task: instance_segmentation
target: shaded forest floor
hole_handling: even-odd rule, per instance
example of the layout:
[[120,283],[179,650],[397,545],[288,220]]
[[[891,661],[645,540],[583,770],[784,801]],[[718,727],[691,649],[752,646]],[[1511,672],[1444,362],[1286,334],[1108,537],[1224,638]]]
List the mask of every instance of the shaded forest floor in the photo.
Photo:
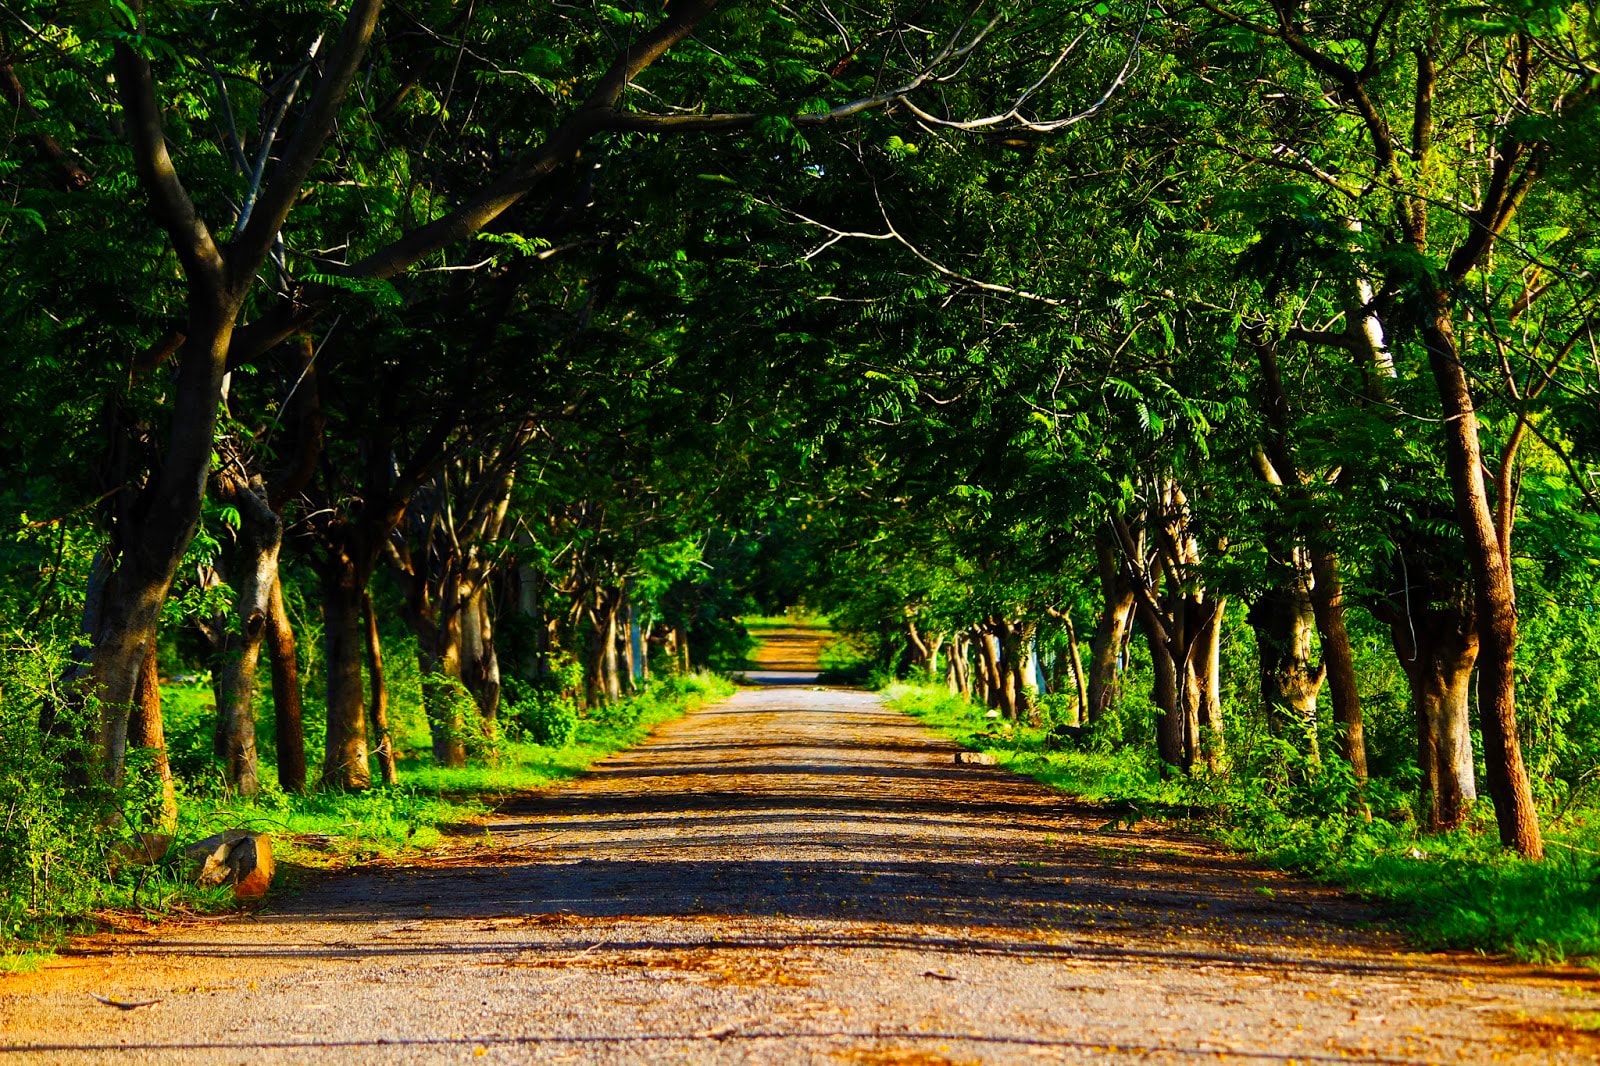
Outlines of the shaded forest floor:
[[[572,784],[516,799],[486,825],[490,838],[326,878],[247,917],[87,939],[37,973],[0,978],[0,1050],[8,1061],[410,1061],[947,1063],[1005,1061],[1594,1062],[1600,1042],[1584,1031],[1600,1011],[1600,981],[1592,972],[1507,966],[1466,956],[1416,953],[1373,924],[1373,912],[1331,889],[1305,884],[1151,823],[1107,829],[1105,812],[995,767],[956,765],[956,747],[868,694],[793,683],[752,688],[659,728],[645,745],[612,757]],[[804,675],[800,639],[772,645],[752,677]],[[89,995],[151,1004],[127,1011],[101,1004]]]

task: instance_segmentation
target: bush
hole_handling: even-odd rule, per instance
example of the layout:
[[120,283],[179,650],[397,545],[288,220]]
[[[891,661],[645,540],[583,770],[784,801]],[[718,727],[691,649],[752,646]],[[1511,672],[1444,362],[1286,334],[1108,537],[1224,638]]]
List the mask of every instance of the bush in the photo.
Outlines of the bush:
[[540,686],[514,679],[503,682],[502,694],[506,704],[506,712],[503,716],[522,739],[528,742],[553,747],[564,747],[572,743],[576,737],[579,720],[578,712],[573,700],[554,687]]
[[61,684],[67,665],[66,644],[13,642],[0,649],[0,811],[0,942],[33,938],[51,927],[57,916],[93,905],[106,878],[105,844],[94,831],[110,814],[109,797],[85,795],[68,787],[71,766],[87,771],[89,754],[83,741],[97,717],[95,708],[67,698]]

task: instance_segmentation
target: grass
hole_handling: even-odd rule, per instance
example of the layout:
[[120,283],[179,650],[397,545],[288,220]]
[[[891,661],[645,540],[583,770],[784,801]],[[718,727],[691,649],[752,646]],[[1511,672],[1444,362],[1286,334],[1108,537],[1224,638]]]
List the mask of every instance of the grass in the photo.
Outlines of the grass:
[[1499,846],[1488,802],[1479,802],[1472,823],[1455,833],[1420,833],[1405,791],[1381,780],[1360,789],[1339,762],[1309,766],[1284,748],[1270,746],[1234,775],[1164,775],[1152,752],[1094,744],[1056,752],[1044,728],[1010,727],[984,718],[985,710],[937,686],[896,684],[885,691],[889,705],[910,714],[964,746],[993,754],[998,764],[1070,794],[1108,806],[1109,825],[1149,816],[1178,821],[1280,868],[1307,874],[1376,902],[1423,946],[1500,953],[1528,962],[1577,961],[1600,969],[1600,809],[1581,807],[1545,815],[1547,858],[1531,863]]
[[[440,767],[418,749],[427,734],[405,737],[398,783],[357,793],[319,790],[294,795],[277,789],[273,764],[263,761],[263,793],[248,801],[226,795],[201,771],[180,778],[178,846],[233,827],[271,833],[282,886],[291,887],[310,872],[438,846],[449,829],[482,819],[509,795],[568,781],[605,756],[641,742],[655,726],[735,691],[728,680],[708,673],[662,679],[619,705],[580,720],[575,741],[562,747],[502,741],[495,758],[456,769]],[[70,935],[108,927],[142,924],[174,915],[217,912],[237,906],[227,888],[202,888],[191,883],[183,864],[172,858],[153,866],[114,869],[108,862],[102,832],[80,836],[79,853],[62,855],[82,872],[70,881],[70,891],[7,928],[0,926],[0,972],[33,969]],[[203,701],[180,692],[164,707],[174,724],[174,761],[196,766],[194,724],[208,724],[215,715]]]

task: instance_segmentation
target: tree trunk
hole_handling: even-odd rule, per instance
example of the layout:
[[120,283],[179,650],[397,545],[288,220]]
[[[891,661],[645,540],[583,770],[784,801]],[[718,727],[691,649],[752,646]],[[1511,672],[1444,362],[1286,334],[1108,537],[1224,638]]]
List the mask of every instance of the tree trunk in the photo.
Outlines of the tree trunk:
[[369,590],[363,597],[367,659],[371,691],[370,712],[374,753],[377,757],[382,781],[386,785],[397,784],[396,759],[387,715],[388,699],[380,636],[371,595]]
[[473,695],[483,723],[492,723],[496,720],[499,706],[501,681],[487,590],[483,584],[479,584],[467,598],[461,608],[460,632],[461,637],[460,669],[462,682]]
[[1472,609],[1430,608],[1412,614],[1385,611],[1400,663],[1408,679],[1417,729],[1419,762],[1425,826],[1431,831],[1446,831],[1463,825],[1476,795],[1469,714],[1472,669],[1479,656],[1479,634]]
[[1085,673],[1080,650],[1080,645],[1070,611],[1063,612],[1063,620],[1068,640],[1068,662],[1074,685],[1074,712],[1069,726],[1083,726],[1087,720],[1087,709],[1089,705]]
[[284,606],[280,573],[275,571],[269,598],[266,632],[266,640],[272,676],[278,780],[284,792],[298,792],[304,789],[307,777],[301,692],[293,628]]
[[223,764],[225,781],[241,796],[254,797],[259,790],[254,697],[259,656],[270,610],[270,601],[276,582],[283,523],[267,503],[265,486],[258,477],[247,484],[227,473],[218,477],[219,499],[235,508],[241,519],[233,543],[223,550],[224,575],[235,595],[233,615],[218,632],[213,652],[213,673],[218,715],[215,749]]
[[1501,843],[1532,859],[1543,858],[1542,836],[1521,749],[1516,713],[1514,661],[1517,639],[1514,584],[1510,568],[1511,500],[1501,500],[1508,517],[1497,525],[1485,481],[1476,413],[1443,292],[1435,292],[1435,311],[1423,324],[1421,331],[1444,413],[1447,466],[1468,562],[1472,570],[1481,644],[1479,659],[1479,706],[1486,764],[1486,780],[1494,802]]
[[999,709],[1006,718],[1013,717],[1009,687],[1006,683],[1002,663],[1002,645],[999,637],[988,624],[979,630],[978,639],[986,703],[992,709]]
[[156,824],[149,829],[161,833],[171,833],[175,830],[178,811],[173,777],[165,743],[157,660],[157,645],[153,640],[147,648],[141,667],[133,710],[130,717],[128,741],[130,747],[147,749],[152,752],[152,768],[157,778],[160,798]]
[[366,586],[346,553],[332,548],[321,566],[327,683],[325,755],[321,778],[323,785],[358,791],[371,786],[362,667],[366,649],[361,610]]
[[618,630],[619,665],[619,677],[623,694],[629,696],[635,695],[638,690],[637,677],[636,643],[638,628],[631,596],[625,594],[624,606],[619,615]]
[[1313,547],[1310,551],[1313,572],[1312,603],[1322,650],[1322,662],[1328,685],[1335,720],[1339,727],[1336,737],[1339,754],[1348,762],[1357,781],[1364,783],[1368,777],[1363,715],[1349,636],[1346,628],[1342,576],[1339,558],[1332,552]]
[[602,606],[596,621],[601,653],[600,674],[604,700],[608,705],[619,702],[622,694],[619,674],[618,635],[618,622],[620,594],[608,591],[602,601]]
[[673,629],[674,642],[677,654],[677,666],[680,674],[685,675],[691,673],[691,662],[687,631],[684,627],[678,626]]
[[196,529],[209,472],[227,351],[239,302],[230,296],[196,293],[192,296],[186,339],[179,352],[172,390],[171,428],[160,462],[141,493],[138,505],[126,510],[127,527],[117,531],[119,552],[99,610],[99,622],[88,661],[88,681],[101,706],[96,756],[103,779],[114,786],[121,782],[127,742],[129,718],[147,647],[156,636],[159,616],[175,574]]
[[1199,698],[1196,707],[1196,755],[1211,772],[1220,772],[1225,763],[1226,737],[1221,702],[1220,657],[1222,627],[1226,602],[1226,597],[1219,597],[1200,608],[1209,611],[1209,616],[1197,638],[1190,656],[1191,667],[1196,677]]
[[971,698],[971,686],[967,663],[968,643],[959,631],[951,636],[951,648],[947,656],[946,681],[949,691],[965,698]]
[[908,617],[906,623],[906,632],[909,653],[908,672],[924,676],[932,670],[932,659],[929,646],[918,629],[913,618]]
[[1121,664],[1121,652],[1133,619],[1135,595],[1115,540],[1108,530],[1102,529],[1096,535],[1096,548],[1103,604],[1091,645],[1087,684],[1087,722],[1092,725],[1100,720],[1114,701]]
[[460,768],[466,765],[465,731],[466,725],[460,712],[461,676],[461,612],[454,607],[454,593],[447,590],[445,598],[450,602],[441,602],[431,623],[418,631],[418,657],[425,711],[429,721],[434,759],[442,766]]
[[1313,665],[1314,613],[1306,575],[1297,570],[1283,573],[1278,585],[1263,593],[1251,607],[1247,618],[1255,633],[1259,655],[1261,703],[1271,734],[1296,746],[1314,763],[1319,757],[1317,730],[1318,697],[1324,672]]
[[1140,604],[1137,612],[1145,633],[1153,667],[1152,701],[1160,713],[1156,725],[1157,752],[1160,759],[1169,766],[1187,768],[1185,760],[1185,728],[1183,711],[1180,707],[1178,665],[1174,660],[1169,645],[1160,637],[1160,628],[1148,607]]
[[1038,701],[1037,666],[1033,648],[1034,624],[1020,622],[1008,627],[1008,635],[1002,646],[1005,654],[1006,674],[1005,680],[1011,692],[1011,716],[1016,720],[1036,725]]

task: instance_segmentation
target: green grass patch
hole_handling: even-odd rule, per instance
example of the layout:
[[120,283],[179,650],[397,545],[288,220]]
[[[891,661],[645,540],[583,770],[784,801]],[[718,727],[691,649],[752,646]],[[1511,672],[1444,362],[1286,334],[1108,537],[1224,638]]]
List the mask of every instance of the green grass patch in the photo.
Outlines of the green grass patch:
[[937,686],[895,684],[886,690],[886,701],[968,748],[992,753],[999,764],[1072,795],[1108,806],[1108,827],[1148,817],[1178,821],[1275,866],[1307,874],[1378,903],[1423,946],[1501,953],[1529,962],[1577,961],[1600,967],[1600,812],[1589,806],[1545,815],[1547,859],[1532,863],[1499,846],[1488,801],[1479,801],[1473,822],[1458,832],[1431,834],[1420,832],[1405,783],[1374,781],[1360,788],[1338,760],[1311,765],[1285,744],[1262,743],[1230,774],[1165,774],[1152,751],[1116,747],[1091,736],[1078,746],[1057,745],[1045,727],[1015,726],[984,717],[986,710]]
[[[33,856],[41,864],[33,891],[17,891],[0,899],[0,971],[31,968],[69,936],[124,922],[154,921],[175,914],[216,912],[237,906],[227,888],[202,888],[191,883],[184,864],[175,860],[183,845],[231,827],[271,833],[282,885],[292,886],[308,872],[439,845],[448,829],[485,817],[508,796],[570,780],[607,755],[641,742],[655,726],[735,691],[730,681],[709,673],[658,679],[639,695],[580,716],[573,741],[560,746],[501,740],[492,759],[457,769],[438,767],[423,753],[411,751],[399,763],[399,783],[358,792],[315,790],[299,795],[277,789],[273,765],[262,763],[262,794],[248,801],[227,795],[206,771],[180,778],[177,842],[166,861],[150,866],[119,866],[112,855],[110,834],[93,828],[103,820],[86,808],[62,808],[47,847]],[[190,765],[205,766],[192,730],[180,728],[173,733]],[[181,700],[167,702],[181,728],[191,715],[212,714],[198,702],[190,708]]]

